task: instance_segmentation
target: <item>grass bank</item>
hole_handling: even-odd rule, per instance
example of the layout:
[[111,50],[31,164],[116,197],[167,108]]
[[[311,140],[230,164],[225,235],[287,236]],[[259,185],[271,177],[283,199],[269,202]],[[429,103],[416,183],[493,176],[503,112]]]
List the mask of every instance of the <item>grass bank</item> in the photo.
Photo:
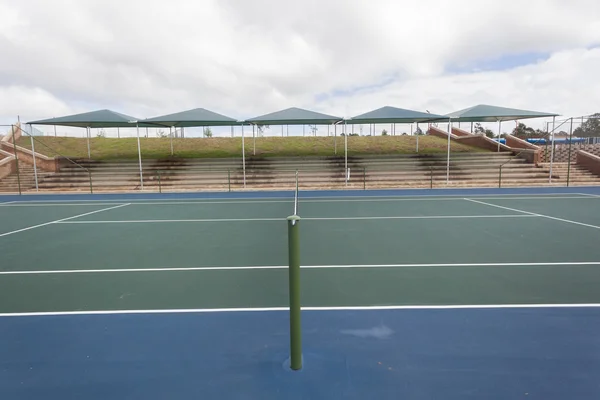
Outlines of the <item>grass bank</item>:
[[[251,137],[245,139],[245,149],[248,156],[252,155],[256,145],[256,155],[266,157],[307,156],[333,156],[336,148],[338,156],[344,153],[344,137],[322,137],[257,137],[255,145]],[[242,150],[242,138],[186,138],[173,140],[174,156],[182,158],[217,158],[240,157]],[[349,136],[348,141],[348,155],[359,155],[408,154],[416,152],[416,136]],[[135,138],[92,138],[90,142],[91,158],[97,160],[120,159],[137,159],[137,142]],[[87,141],[83,138],[57,137],[36,137],[36,151],[51,157],[63,155],[74,158],[87,158]],[[171,157],[170,138],[140,138],[142,154],[145,159],[162,159]],[[444,153],[447,148],[446,140],[432,136],[420,136],[419,141],[419,152],[425,154]],[[461,144],[451,143],[451,152],[480,152],[484,150]],[[28,136],[17,141],[19,145],[30,149],[32,144]]]

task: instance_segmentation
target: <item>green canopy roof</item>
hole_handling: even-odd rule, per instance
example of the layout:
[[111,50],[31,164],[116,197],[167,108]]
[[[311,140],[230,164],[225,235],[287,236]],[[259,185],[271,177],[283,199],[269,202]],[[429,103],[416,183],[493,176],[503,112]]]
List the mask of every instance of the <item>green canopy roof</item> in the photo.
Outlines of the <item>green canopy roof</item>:
[[347,122],[351,124],[374,123],[405,123],[422,122],[442,120],[448,120],[448,117],[440,115],[427,113],[399,108],[387,106],[350,118]]
[[447,114],[447,117],[451,117],[453,121],[460,122],[493,122],[545,117],[553,117],[559,114],[532,111],[484,105],[478,105],[466,109]]
[[54,125],[87,128],[101,128],[124,127],[135,127],[138,120],[137,118],[106,109],[72,115],[35,121],[29,122],[27,124],[44,125]]
[[315,124],[331,124],[342,121],[342,118],[293,107],[287,109],[264,115],[246,120],[245,122],[254,124],[275,125],[292,125]]
[[156,117],[145,119],[141,122],[154,124],[162,126],[177,127],[211,126],[226,126],[239,125],[240,123],[235,119],[201,108],[197,108],[180,112]]

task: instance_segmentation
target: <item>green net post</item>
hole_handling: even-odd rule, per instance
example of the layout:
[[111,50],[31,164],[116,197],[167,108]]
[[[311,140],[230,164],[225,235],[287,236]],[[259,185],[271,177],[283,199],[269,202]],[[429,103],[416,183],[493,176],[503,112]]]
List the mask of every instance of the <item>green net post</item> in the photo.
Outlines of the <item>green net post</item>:
[[366,190],[366,167],[363,167],[363,190]]
[[91,170],[88,170],[89,181],[90,189],[90,194],[93,194],[93,190],[92,175]]
[[301,324],[300,278],[300,250],[299,229],[300,217],[296,215],[292,215],[287,218],[288,224],[288,240],[289,262],[289,287],[290,309],[290,366],[292,370],[300,370],[302,367],[302,347]]
[[499,170],[499,176],[498,187],[501,188],[502,174],[502,165],[500,165]]
[[161,171],[159,170],[157,171],[158,181],[159,189],[159,193],[162,193],[161,175]]
[[229,168],[227,171],[228,190],[228,192],[231,192],[231,172]]

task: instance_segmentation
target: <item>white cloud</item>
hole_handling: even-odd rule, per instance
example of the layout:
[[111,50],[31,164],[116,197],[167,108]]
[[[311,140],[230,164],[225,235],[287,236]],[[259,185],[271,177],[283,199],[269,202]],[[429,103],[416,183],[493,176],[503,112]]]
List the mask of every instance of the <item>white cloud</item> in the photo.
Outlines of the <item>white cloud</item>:
[[[35,119],[107,107],[135,116],[146,117],[201,106],[241,119],[291,106],[299,106],[345,116],[387,105],[444,113],[479,103],[557,112],[568,116],[596,112],[600,94],[596,76],[599,64],[600,24],[600,4],[593,0],[483,1],[461,0],[450,2],[439,0],[404,1],[386,0],[277,1],[257,0],[141,1],[92,0],[86,1],[0,0],[0,53],[5,61],[0,64],[0,103],[0,121],[13,122],[17,113]],[[478,61],[522,53],[549,54],[546,60],[504,71],[452,74],[447,72],[451,66],[477,65]]]

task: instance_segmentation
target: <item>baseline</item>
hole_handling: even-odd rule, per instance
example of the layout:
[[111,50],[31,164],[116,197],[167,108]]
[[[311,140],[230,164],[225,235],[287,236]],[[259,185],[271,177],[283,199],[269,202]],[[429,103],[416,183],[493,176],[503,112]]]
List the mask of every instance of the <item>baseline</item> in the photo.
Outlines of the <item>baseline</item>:
[[[290,268],[286,265],[276,265],[272,266],[233,266],[211,267],[169,267],[147,268],[99,269],[55,270],[26,270],[0,271],[0,275],[34,275],[57,274],[111,273],[165,272],[196,271],[225,271],[248,270],[280,270]],[[515,262],[507,263],[458,263],[406,264],[360,264],[338,265],[302,265],[300,269],[345,269],[368,268],[378,269],[389,268],[427,268],[450,267],[500,267],[523,266],[581,266],[600,265],[600,261],[586,261],[582,262],[533,262],[519,263]]]
[[[571,308],[600,308],[600,303],[573,303],[571,304],[513,304],[457,305],[398,305],[376,306],[342,306],[320,307],[311,306],[307,307],[300,307],[304,311],[341,311],[354,310],[358,311],[381,310],[447,310],[470,309],[516,309]],[[7,313],[0,313],[0,317],[25,317],[50,316],[104,315],[141,314],[170,314],[193,313],[221,313],[244,312],[258,312],[289,311],[289,307],[259,307],[255,308],[211,308],[189,309],[167,309],[145,310],[103,310],[81,311],[62,311]]]

